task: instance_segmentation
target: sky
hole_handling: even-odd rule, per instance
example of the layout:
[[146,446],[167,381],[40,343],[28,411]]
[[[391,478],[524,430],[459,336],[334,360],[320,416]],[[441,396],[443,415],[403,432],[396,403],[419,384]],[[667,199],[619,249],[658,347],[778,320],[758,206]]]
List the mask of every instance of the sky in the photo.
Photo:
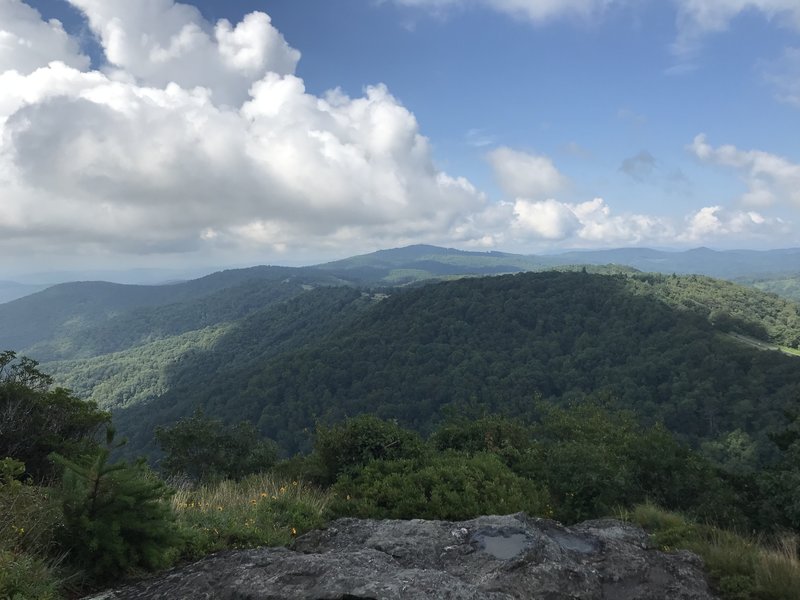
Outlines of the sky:
[[258,264],[306,264],[420,242],[472,250],[547,253],[568,249],[624,247],[768,249],[800,245],[800,1],[791,0],[199,0],[0,0],[0,280],[24,272],[51,269],[216,266]]

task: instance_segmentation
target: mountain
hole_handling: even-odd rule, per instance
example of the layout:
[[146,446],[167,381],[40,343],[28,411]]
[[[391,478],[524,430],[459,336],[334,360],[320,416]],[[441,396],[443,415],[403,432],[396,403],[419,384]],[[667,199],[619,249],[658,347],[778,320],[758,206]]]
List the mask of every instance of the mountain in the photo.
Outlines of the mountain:
[[[536,399],[558,403],[600,396],[618,407],[630,409],[647,422],[661,421],[691,443],[722,439],[737,429],[752,437],[763,459],[769,455],[768,434],[784,425],[784,411],[795,405],[800,386],[797,357],[762,350],[758,339],[800,343],[799,307],[758,291],[702,277],[599,275],[577,272],[548,272],[459,280],[374,294],[350,288],[317,289],[280,303],[217,332],[213,341],[150,373],[152,387],[131,401],[110,389],[103,394],[116,400],[115,422],[131,440],[131,450],[152,449],[152,428],[192,413],[197,407],[226,421],[250,420],[288,451],[306,448],[313,425],[370,411],[426,433],[448,414],[502,413],[529,416],[536,412]],[[137,364],[134,355],[114,355],[107,361],[61,365],[76,375],[88,370],[102,382],[102,368],[121,369],[123,363]],[[761,309],[753,315],[748,307],[760,303]]]
[[499,252],[472,252],[426,245],[416,245],[403,248],[380,251],[320,265],[317,268],[335,273],[341,277],[365,283],[380,281],[389,285],[457,275],[483,275],[543,270],[555,267],[582,265],[620,265],[647,272],[686,274],[699,274],[728,279],[780,273],[800,274],[800,249],[757,251],[742,250],[722,251],[701,248],[680,252],[655,250],[646,248],[627,248],[607,250],[575,251],[550,255],[522,255]]
[[489,275],[543,269],[547,265],[536,258],[498,252],[473,252],[426,245],[414,245],[406,247],[379,251],[319,265],[316,268],[333,273],[342,278],[363,284],[381,283],[391,285],[395,285],[459,275]]
[[[163,286],[140,286],[95,282],[61,284],[0,306],[0,349],[12,349],[40,361],[59,383],[113,410],[120,429],[132,438],[131,451],[150,449],[153,427],[191,413],[198,406],[226,420],[249,418],[288,451],[305,447],[313,424],[370,410],[424,431],[451,411],[496,411],[525,414],[535,396],[556,403],[599,393],[649,419],[662,419],[688,440],[699,443],[741,428],[767,452],[767,434],[779,426],[797,383],[797,357],[785,355],[800,347],[800,306],[762,291],[702,276],[645,274],[628,267],[591,265],[587,268],[565,263],[588,259],[582,252],[552,257],[531,257],[495,252],[471,252],[427,246],[410,246],[305,268],[261,267],[223,271],[196,280]],[[595,254],[596,260],[661,261],[705,257],[705,266],[740,255],[701,249],[683,254],[631,249]],[[479,277],[511,271],[516,275]],[[792,258],[793,250],[774,254]]]
[[701,274],[726,279],[763,274],[788,273],[800,273],[800,248],[763,251],[741,250],[717,251],[706,248],[698,248],[681,252],[670,252],[645,249],[627,249],[571,252],[549,257],[558,264],[623,264],[647,272],[687,274]]
[[[249,303],[251,309],[259,308],[269,301],[266,296],[274,293],[274,299],[282,299],[305,290],[307,286],[340,284],[340,280],[327,273],[308,268],[259,266],[251,268],[218,272],[199,279],[168,285],[128,285],[103,282],[76,282],[56,285],[34,294],[0,305],[0,348],[11,349],[35,356],[41,361],[91,356],[124,348],[144,340],[187,331],[243,316]],[[252,292],[254,288],[267,288],[271,291]],[[235,292],[218,296],[214,295],[237,288]]]

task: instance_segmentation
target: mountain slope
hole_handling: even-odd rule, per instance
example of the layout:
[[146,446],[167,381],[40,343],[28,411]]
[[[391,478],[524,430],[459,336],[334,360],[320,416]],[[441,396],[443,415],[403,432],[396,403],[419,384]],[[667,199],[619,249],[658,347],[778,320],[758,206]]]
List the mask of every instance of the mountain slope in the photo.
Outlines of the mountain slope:
[[56,285],[33,295],[0,305],[0,348],[11,349],[34,356],[43,361],[91,356],[123,349],[146,340],[197,329],[242,316],[249,305],[251,309],[263,307],[272,293],[277,301],[303,291],[306,286],[341,284],[340,280],[327,273],[308,268],[272,267],[254,267],[216,273],[196,280],[161,286],[127,285],[102,282],[79,282]]
[[[323,291],[299,313],[300,301],[312,299],[310,294],[281,305],[286,313],[281,326],[274,330],[274,315],[238,327],[236,335],[226,334],[196,361],[174,365],[170,389],[144,407],[130,407],[115,412],[115,420],[139,448],[148,445],[151,428],[192,412],[197,406],[226,420],[250,419],[288,450],[306,447],[309,430],[317,420],[333,420],[368,411],[426,432],[449,411],[485,411],[532,415],[535,396],[556,402],[600,394],[617,405],[635,410],[646,421],[662,420],[672,429],[693,442],[716,438],[738,428],[759,440],[762,452],[768,453],[766,434],[784,424],[784,410],[795,405],[800,389],[799,359],[739,344],[722,334],[732,323],[715,324],[706,306],[685,308],[671,306],[645,287],[657,284],[629,277],[553,272],[460,280],[401,291],[381,301],[369,300],[354,310],[355,290],[341,292],[339,309],[322,301],[334,291]],[[273,339],[292,340],[297,327],[307,335],[274,353]],[[312,325],[324,314],[324,328]]]

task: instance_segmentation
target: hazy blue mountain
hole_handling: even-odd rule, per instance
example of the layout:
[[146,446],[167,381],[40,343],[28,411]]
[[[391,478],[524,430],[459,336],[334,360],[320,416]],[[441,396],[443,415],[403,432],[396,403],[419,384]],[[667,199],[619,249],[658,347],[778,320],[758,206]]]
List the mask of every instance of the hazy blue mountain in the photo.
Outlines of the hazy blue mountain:
[[606,250],[574,251],[559,254],[539,255],[522,255],[499,252],[472,252],[425,245],[414,246],[380,251],[320,265],[317,268],[331,271],[341,276],[367,281],[381,280],[386,283],[397,283],[462,274],[480,275],[542,270],[567,265],[622,265],[646,272],[689,274],[698,274],[727,279],[750,276],[785,273],[800,273],[800,249],[760,251],[743,250],[717,251],[705,247],[680,252],[657,250],[646,248],[626,248]]
[[0,304],[8,302],[40,291],[49,287],[45,284],[22,283],[14,281],[0,281]]
[[800,273],[800,248],[765,251],[741,250],[717,251],[704,247],[680,252],[675,252],[630,248],[610,250],[572,252],[546,257],[550,264],[624,264],[646,272],[652,272],[686,274],[701,274],[724,279],[733,279],[739,277],[783,273]]

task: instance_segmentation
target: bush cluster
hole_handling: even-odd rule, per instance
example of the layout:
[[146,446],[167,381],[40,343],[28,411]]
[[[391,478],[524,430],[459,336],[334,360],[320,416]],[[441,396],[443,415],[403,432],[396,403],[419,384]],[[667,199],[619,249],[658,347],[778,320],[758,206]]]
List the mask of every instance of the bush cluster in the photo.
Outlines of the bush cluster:
[[[229,426],[198,413],[156,433],[165,455],[161,464],[164,474],[180,477],[185,484],[176,491],[143,461],[113,461],[112,452],[119,447],[110,428],[104,445],[97,440],[96,430],[108,417],[91,405],[81,405],[64,390],[52,393],[33,362],[0,364],[0,401],[10,414],[22,413],[19,398],[35,399],[34,409],[43,415],[52,407],[59,423],[75,425],[49,437],[36,429],[53,421],[32,419],[29,437],[47,442],[15,446],[38,466],[33,470],[16,458],[0,459],[0,598],[57,598],[67,590],[72,594],[136,572],[162,568],[182,559],[194,559],[219,550],[260,545],[281,545],[337,516],[463,520],[484,514],[507,514],[521,511],[570,523],[620,512],[652,531],[654,542],[666,550],[687,547],[704,556],[719,592],[727,599],[789,600],[800,584],[795,540],[771,551],[721,528],[763,528],[764,514],[781,518],[772,522],[796,529],[798,489],[796,459],[800,454],[800,417],[773,438],[784,459],[768,472],[726,474],[660,426],[644,427],[629,413],[610,410],[600,400],[561,408],[537,405],[538,418],[531,422],[497,416],[455,419],[438,427],[427,439],[392,422],[367,414],[317,429],[312,452],[276,463],[276,445],[258,436],[250,424]],[[654,508],[655,504],[684,516]]]

